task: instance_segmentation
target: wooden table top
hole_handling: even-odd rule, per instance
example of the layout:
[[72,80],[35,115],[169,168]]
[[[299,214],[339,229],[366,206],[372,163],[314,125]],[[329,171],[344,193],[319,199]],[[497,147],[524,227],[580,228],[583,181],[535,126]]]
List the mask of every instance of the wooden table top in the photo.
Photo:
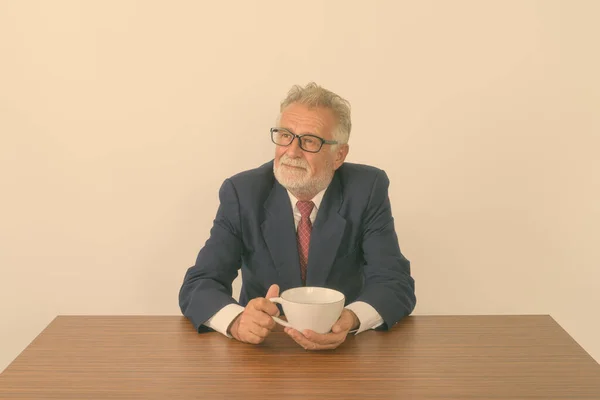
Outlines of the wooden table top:
[[351,337],[337,350],[322,352],[305,351],[280,330],[273,332],[262,345],[254,346],[228,339],[217,333],[197,334],[187,320],[178,316],[60,316],[55,319],[0,376],[0,398],[61,399],[177,399],[181,398],[308,399],[322,398],[349,399],[377,398],[430,399],[600,399],[600,367],[550,316],[410,316],[388,332],[370,331]]

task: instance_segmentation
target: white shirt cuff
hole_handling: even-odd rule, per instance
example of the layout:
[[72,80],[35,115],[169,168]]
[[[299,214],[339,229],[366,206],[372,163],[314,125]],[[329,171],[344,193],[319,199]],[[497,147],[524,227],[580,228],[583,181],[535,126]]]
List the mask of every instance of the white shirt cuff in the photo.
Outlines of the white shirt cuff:
[[209,319],[202,324],[232,339],[232,336],[227,333],[227,330],[235,318],[244,311],[244,307],[243,307],[238,304],[229,304],[224,307],[218,311]]
[[369,304],[365,302],[358,301],[352,303],[344,308],[351,310],[358,318],[360,323],[359,327],[354,334],[358,334],[370,329],[373,329],[383,324],[383,320],[379,313]]

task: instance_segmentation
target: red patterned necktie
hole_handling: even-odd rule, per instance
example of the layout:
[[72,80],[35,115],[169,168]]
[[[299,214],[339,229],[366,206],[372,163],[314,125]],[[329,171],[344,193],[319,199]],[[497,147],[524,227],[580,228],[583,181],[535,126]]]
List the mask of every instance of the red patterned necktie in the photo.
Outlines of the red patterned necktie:
[[312,228],[312,224],[310,219],[310,215],[315,204],[311,201],[298,201],[297,206],[301,216],[297,229],[297,241],[299,256],[302,281],[305,285],[308,259],[310,239]]

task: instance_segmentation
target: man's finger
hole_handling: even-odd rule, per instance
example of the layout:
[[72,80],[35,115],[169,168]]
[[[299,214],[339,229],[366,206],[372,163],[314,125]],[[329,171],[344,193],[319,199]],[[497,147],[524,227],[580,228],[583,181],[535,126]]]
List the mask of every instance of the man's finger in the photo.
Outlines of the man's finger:
[[315,332],[311,330],[306,330],[302,332],[303,336],[311,342],[316,343],[322,345],[329,345],[344,342],[346,334],[345,330],[340,333],[336,333],[320,334]]
[[305,349],[308,350],[323,350],[334,349],[339,346],[342,342],[327,344],[325,345],[313,342],[308,339],[298,331],[294,329],[290,328],[286,328],[285,332],[297,343]]
[[276,323],[275,322],[271,316],[267,315],[266,316],[264,312],[260,312],[258,315],[254,316],[254,320],[256,324],[264,328],[271,330],[275,327]]
[[250,324],[248,327],[249,332],[261,338],[265,338],[269,335],[270,331],[270,330],[263,327],[255,323],[254,324]]
[[279,286],[275,284],[274,284],[270,286],[265,297],[267,299],[280,296],[279,295]]
[[255,309],[262,312],[266,313],[272,316],[278,316],[279,314],[279,310],[277,306],[275,304],[268,300],[264,298],[257,298],[253,305]]
[[250,331],[245,329],[241,334],[238,332],[240,334],[240,338],[242,342],[253,344],[258,344],[260,343],[265,339],[255,334]]
[[319,345],[316,343],[311,342],[298,331],[292,328],[288,329],[286,329],[286,333],[297,343],[305,349],[308,350],[317,350]]

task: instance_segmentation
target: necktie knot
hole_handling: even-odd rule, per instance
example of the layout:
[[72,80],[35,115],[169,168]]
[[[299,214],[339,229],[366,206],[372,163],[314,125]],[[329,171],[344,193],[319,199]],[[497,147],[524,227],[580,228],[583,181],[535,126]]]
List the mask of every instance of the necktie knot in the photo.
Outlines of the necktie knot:
[[302,218],[308,218],[310,215],[315,205],[312,201],[297,201],[297,206]]

